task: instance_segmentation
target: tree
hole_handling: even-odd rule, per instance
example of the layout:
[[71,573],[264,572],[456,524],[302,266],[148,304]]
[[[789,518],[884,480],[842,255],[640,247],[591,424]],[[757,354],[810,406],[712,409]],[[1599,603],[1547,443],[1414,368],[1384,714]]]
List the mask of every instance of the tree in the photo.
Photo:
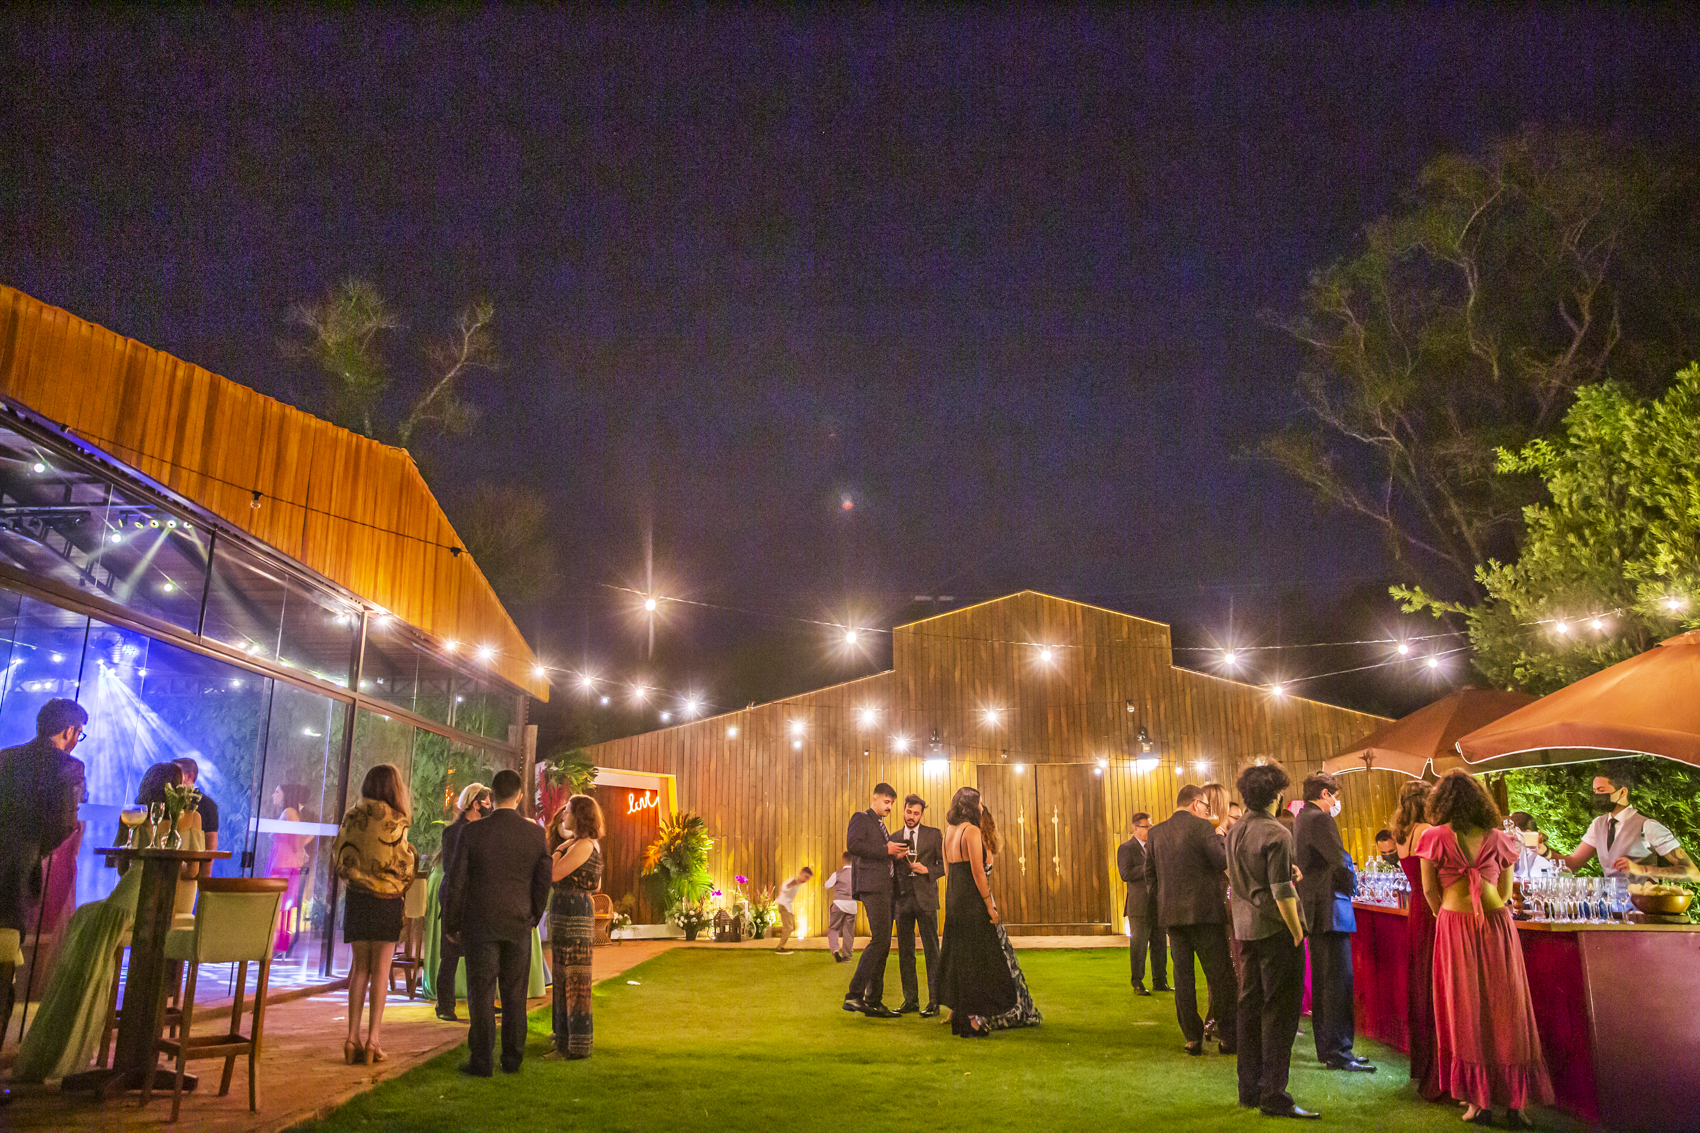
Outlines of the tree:
[[548,502],[540,493],[522,486],[481,484],[475,485],[460,513],[455,526],[469,552],[503,602],[510,607],[531,607],[548,597],[559,579]]
[[1308,358],[1297,380],[1304,418],[1265,440],[1260,452],[1326,502],[1372,520],[1406,576],[1465,598],[1482,597],[1475,565],[1515,552],[1519,510],[1539,493],[1535,479],[1495,465],[1500,448],[1518,449],[1553,428],[1579,388],[1610,378],[1637,392],[1655,392],[1679,365],[1700,353],[1699,230],[1694,220],[1697,179],[1690,163],[1666,160],[1600,134],[1532,129],[1478,156],[1444,155],[1425,167],[1407,209],[1369,225],[1354,256],[1312,276],[1300,314],[1270,319],[1304,345]]
[[1524,531],[1521,554],[1513,564],[1490,559],[1475,572],[1484,600],[1468,605],[1442,600],[1419,588],[1394,587],[1407,609],[1462,614],[1467,620],[1476,666],[1492,684],[1543,694],[1647,649],[1660,639],[1700,622],[1700,365],[1688,365],[1662,397],[1640,398],[1613,381],[1587,387],[1578,392],[1558,436],[1497,453],[1499,473],[1537,477],[1549,499],[1523,508]]
[[475,370],[493,371],[498,366],[492,330],[494,307],[488,300],[476,300],[460,310],[453,328],[443,339],[425,344],[421,351],[425,366],[410,385],[420,390],[398,421],[386,422],[382,419],[383,398],[390,385],[390,367],[384,352],[386,336],[402,327],[399,319],[373,283],[351,277],[316,300],[294,304],[286,319],[306,332],[304,337],[285,344],[285,354],[311,363],[322,383],[322,412],[331,421],[360,434],[396,444],[413,452],[420,441],[437,434],[464,435],[477,422],[477,408],[461,396],[464,379]]

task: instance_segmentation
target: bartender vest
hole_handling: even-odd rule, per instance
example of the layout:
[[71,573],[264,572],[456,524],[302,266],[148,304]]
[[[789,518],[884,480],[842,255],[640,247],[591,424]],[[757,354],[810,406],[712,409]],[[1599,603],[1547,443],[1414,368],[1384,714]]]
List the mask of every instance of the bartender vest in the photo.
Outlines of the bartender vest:
[[[1618,818],[1615,837],[1605,851],[1600,855],[1602,871],[1605,877],[1631,876],[1614,867],[1613,863],[1621,857],[1626,857],[1628,849],[1639,840],[1646,818],[1638,810]],[[1598,820],[1602,823],[1602,834],[1610,831],[1613,816],[1609,814]]]

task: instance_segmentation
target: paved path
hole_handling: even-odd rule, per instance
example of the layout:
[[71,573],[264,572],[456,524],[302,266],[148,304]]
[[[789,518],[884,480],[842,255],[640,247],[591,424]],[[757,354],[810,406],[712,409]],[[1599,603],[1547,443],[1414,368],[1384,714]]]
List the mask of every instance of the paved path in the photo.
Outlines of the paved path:
[[[63,1095],[57,1085],[12,1087],[17,1100],[0,1113],[0,1130],[51,1130],[57,1133],[110,1133],[135,1130],[186,1129],[201,1133],[275,1133],[328,1112],[379,1082],[397,1076],[465,1042],[466,1026],[438,1021],[429,1002],[392,998],[387,1005],[383,1041],[390,1060],[376,1067],[343,1065],[341,1045],[346,1025],[346,990],[269,1007],[260,1075],[260,1113],[248,1112],[246,1066],[240,1060],[227,1097],[215,1096],[221,1064],[213,1059],[190,1065],[202,1077],[202,1089],[185,1096],[179,1126],[169,1126],[169,1093],[142,1109],[137,1095],[103,1106],[79,1097]],[[594,977],[607,980],[671,948],[756,949],[775,947],[773,939],[720,946],[705,941],[637,940],[594,949]],[[1012,937],[1017,949],[1127,947],[1126,936],[1062,937]],[[799,950],[826,950],[823,937],[794,943]],[[547,998],[530,1001],[532,1010],[547,1004]],[[15,1050],[8,1047],[2,1059],[8,1063]],[[857,938],[858,953],[868,938]]]

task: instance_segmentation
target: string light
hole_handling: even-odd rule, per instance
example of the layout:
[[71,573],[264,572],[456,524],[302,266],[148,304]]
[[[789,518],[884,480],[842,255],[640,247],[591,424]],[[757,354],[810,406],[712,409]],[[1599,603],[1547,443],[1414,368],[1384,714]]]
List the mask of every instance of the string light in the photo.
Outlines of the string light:
[[793,737],[800,737],[804,731],[804,723],[799,719],[794,719],[789,722],[789,731]]
[[1411,648],[1410,644],[1405,641],[1400,641],[1396,648],[1396,652],[1401,656],[1405,656],[1409,655]]
[[652,597],[647,597],[644,602],[644,609],[648,612],[655,612],[658,607],[658,602],[656,598]]
[[875,711],[872,707],[865,706],[858,709],[858,722],[863,727],[869,727],[874,723]]
[[855,646],[858,642],[859,638],[858,631],[854,629],[849,629],[845,631],[844,639],[847,646]]
[[892,743],[894,750],[898,752],[907,752],[909,748],[910,742],[909,736],[899,736],[893,737]]
[[1238,662],[1238,654],[1232,650],[1228,650],[1223,652],[1221,660],[1224,665],[1230,667],[1236,666]]
[[1596,617],[1591,620],[1590,625],[1591,629],[1597,633],[1605,630],[1605,622],[1601,617]]
[[476,652],[477,661],[487,664],[494,658],[494,649],[488,645],[483,645],[478,648]]
[[1286,694],[1286,690],[1283,684],[1278,683],[1270,686],[1269,690],[1271,697],[1280,698]]
[[736,725],[729,725],[726,730],[726,734],[728,738],[736,738],[739,730]]
[[534,679],[539,680],[545,680],[547,676],[547,670],[543,665],[539,664],[533,668],[532,673]]
[[1041,662],[1048,665],[1053,663],[1054,659],[1054,655],[1053,651],[1049,646],[1041,647],[1039,654],[1039,658]]
[[606,706],[610,704],[610,698],[607,694],[600,697],[600,703],[602,706]]
[[695,716],[699,709],[698,701],[694,699],[687,699],[683,707],[684,713],[687,717]]
[[989,726],[995,727],[1000,723],[1001,717],[1001,710],[996,707],[989,707],[983,710],[984,721]]
[[1669,612],[1675,613],[1681,610],[1685,604],[1684,600],[1679,597],[1671,594],[1663,599],[1664,604]]
[[588,691],[594,689],[595,685],[595,679],[589,672],[582,675],[580,683],[582,688]]
[[659,713],[659,718],[662,723],[671,721],[671,714],[664,710]]
[[37,474],[45,473],[47,466],[42,462],[34,462],[31,469]]
[[1438,669],[1441,663],[1441,659],[1438,655],[1434,655],[1427,658],[1426,663],[1431,670]]
[[1559,620],[1554,623],[1554,629],[1556,633],[1562,636],[1567,635],[1569,631],[1569,627],[1563,620]]

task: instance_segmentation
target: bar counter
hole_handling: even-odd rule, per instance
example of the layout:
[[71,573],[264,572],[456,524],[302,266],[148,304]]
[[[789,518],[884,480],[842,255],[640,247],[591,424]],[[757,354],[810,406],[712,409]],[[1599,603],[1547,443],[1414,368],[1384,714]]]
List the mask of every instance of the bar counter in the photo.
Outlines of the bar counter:
[[[1578,924],[1519,921],[1517,927],[1542,1044],[1559,1108],[1587,1122],[1613,1129],[1668,1131],[1700,1128],[1700,952],[1700,925],[1630,924]],[[1357,1032],[1408,1052],[1406,910],[1354,902],[1358,929],[1353,939],[1354,984]]]

